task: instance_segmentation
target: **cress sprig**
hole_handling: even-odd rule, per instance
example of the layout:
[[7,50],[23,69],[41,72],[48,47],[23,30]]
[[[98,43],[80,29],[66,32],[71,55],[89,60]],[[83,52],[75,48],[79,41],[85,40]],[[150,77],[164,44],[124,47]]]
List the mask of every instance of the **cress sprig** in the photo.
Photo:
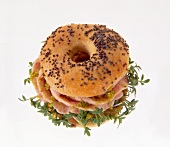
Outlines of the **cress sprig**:
[[140,85],[139,84],[143,85],[149,82],[151,80],[149,79],[145,79],[144,81],[144,74],[142,74],[141,78],[138,73],[142,68],[131,60],[131,57],[129,60],[129,64],[128,73],[127,73],[129,85],[128,86],[129,90],[128,88],[128,97],[130,94],[134,94],[136,97],[136,86]]
[[[32,72],[32,70],[33,62],[29,62],[29,66],[27,67],[31,67],[29,69],[29,76]],[[24,79],[24,85],[28,84],[26,83],[30,84],[30,77],[27,77],[29,78]]]
[[[137,104],[138,100],[133,99],[130,101],[126,99],[122,101],[116,100],[112,108],[109,109],[103,112],[103,108],[97,108],[93,111],[88,111],[80,110],[80,114],[75,114],[70,112],[69,114],[61,114],[56,111],[50,104],[51,103],[45,103],[40,100],[37,96],[28,98],[28,99],[24,96],[22,94],[22,98],[18,98],[19,100],[24,102],[30,100],[31,105],[36,108],[37,108],[39,113],[41,113],[45,116],[46,116],[51,120],[54,125],[59,126],[62,124],[67,127],[74,127],[69,121],[69,119],[74,118],[84,127],[84,135],[86,135],[90,136],[90,133],[91,129],[86,125],[90,122],[97,124],[98,127],[104,122],[108,120],[113,120],[114,123],[118,122],[118,127],[126,117],[130,113],[135,110],[135,105]],[[129,97],[131,93],[132,94],[136,95],[136,88],[139,84],[143,85],[149,82],[151,80],[149,79],[144,80],[144,75],[142,74],[141,78],[138,73],[141,69],[141,67],[136,64],[130,58],[129,61],[129,65],[128,72],[127,74],[129,83],[128,88],[127,94],[124,96]],[[31,67],[29,71],[30,76],[32,72],[32,67],[33,63],[29,61],[29,67]],[[29,77],[24,80],[24,85],[26,85],[26,83],[30,83],[30,77]]]
[[30,100],[30,104],[38,110],[37,112],[41,113],[45,116],[47,116],[49,120],[51,120],[54,125],[59,126],[62,124],[68,128],[69,127],[74,127],[69,121],[70,118],[76,118],[81,124],[84,128],[84,135],[86,135],[90,136],[90,131],[91,129],[87,127],[88,122],[93,122],[91,123],[97,124],[98,127],[104,122],[107,120],[113,120],[115,124],[118,121],[119,126],[121,124],[123,119],[125,119],[125,116],[129,114],[135,109],[135,105],[137,101],[133,99],[131,102],[127,101],[127,100],[120,104],[120,105],[125,106],[126,109],[127,110],[120,114],[119,113],[121,112],[111,113],[104,113],[102,109],[103,108],[97,108],[93,111],[88,111],[80,110],[80,112],[79,114],[75,114],[70,112],[69,114],[62,114],[62,115],[55,110],[49,103],[45,103],[40,100],[37,96],[31,97],[27,99],[25,96],[21,96],[23,97],[18,99],[24,102]]

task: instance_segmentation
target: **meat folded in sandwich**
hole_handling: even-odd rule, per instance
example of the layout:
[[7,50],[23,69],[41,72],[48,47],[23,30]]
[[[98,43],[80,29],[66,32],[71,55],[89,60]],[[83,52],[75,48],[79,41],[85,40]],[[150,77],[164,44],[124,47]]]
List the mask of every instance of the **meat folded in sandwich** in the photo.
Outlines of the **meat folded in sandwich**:
[[134,110],[137,100],[128,100],[129,95],[132,93],[136,94],[136,87],[138,84],[142,84],[149,82],[149,79],[145,80],[143,75],[139,79],[138,71],[141,67],[134,65],[129,56],[129,47],[126,42],[118,33],[113,30],[108,28],[104,25],[84,24],[72,24],[57,28],[45,41],[38,57],[33,64],[29,78],[33,85],[37,93],[36,97],[30,99],[33,106],[39,109],[39,111],[50,118],[55,125],[59,125],[62,123],[68,127],[85,127],[85,134],[89,135],[90,127],[98,126],[110,120],[118,121],[120,124],[127,114]]

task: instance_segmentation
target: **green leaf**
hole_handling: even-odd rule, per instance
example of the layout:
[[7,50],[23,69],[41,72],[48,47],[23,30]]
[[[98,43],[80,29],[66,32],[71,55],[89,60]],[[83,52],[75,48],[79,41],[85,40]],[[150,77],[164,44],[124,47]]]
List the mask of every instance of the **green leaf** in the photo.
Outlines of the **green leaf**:
[[24,85],[26,85],[27,81],[27,79],[24,79]]
[[117,122],[118,118],[119,117],[114,116],[114,124]]
[[129,64],[133,64],[135,62],[131,60],[131,58],[129,58]]
[[90,113],[95,114],[102,114],[103,113],[103,109],[101,108],[97,108],[97,106],[95,110]]
[[25,96],[23,94],[22,96],[23,100],[27,101],[25,100],[27,100]]
[[29,69],[29,74],[33,73],[32,72],[32,68]]
[[121,117],[117,120],[119,120],[119,124],[118,127],[119,127],[123,120],[124,119],[127,117]]
[[64,114],[64,116],[68,119],[72,118],[73,117],[72,113],[68,113],[70,114]]
[[20,98],[17,98],[21,101],[25,101]]
[[85,127],[88,122],[86,119],[85,119],[81,119],[83,120],[81,121],[84,125]]
[[90,131],[91,129],[87,127],[85,127],[84,130],[84,135],[90,136]]
[[29,62],[29,66],[32,67],[33,66],[33,62]]
[[150,81],[150,79],[148,79],[142,82],[146,83],[149,83]]
[[129,61],[129,65],[130,65],[128,69],[128,75],[127,73],[129,84],[128,89],[129,87],[128,91],[128,95],[127,93],[128,97],[131,93],[132,94],[136,95],[136,86],[140,85],[138,84],[144,85],[144,84],[149,82],[150,81],[149,79],[145,80],[144,79],[144,74],[142,74],[141,78],[139,78],[138,71],[140,71],[142,68],[136,64],[134,64],[134,63],[130,58]]
[[27,85],[25,84],[30,83],[30,78],[26,78],[25,80],[24,78],[24,85]]
[[23,95],[22,94],[22,98],[18,98],[19,100],[23,102],[28,100],[30,99],[25,99],[27,98]]

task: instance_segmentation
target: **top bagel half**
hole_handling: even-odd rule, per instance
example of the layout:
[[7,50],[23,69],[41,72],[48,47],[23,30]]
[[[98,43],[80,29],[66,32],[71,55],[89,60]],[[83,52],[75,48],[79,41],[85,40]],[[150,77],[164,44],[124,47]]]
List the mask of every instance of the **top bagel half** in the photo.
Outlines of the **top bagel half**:
[[126,42],[118,33],[113,30],[108,28],[104,25],[84,24],[72,24],[63,26],[56,29],[46,40],[44,45],[41,50],[40,55],[40,63],[44,78],[49,85],[55,90],[61,94],[72,97],[91,97],[100,95],[104,93],[113,86],[127,73],[127,69],[129,64],[129,51],[128,46]]

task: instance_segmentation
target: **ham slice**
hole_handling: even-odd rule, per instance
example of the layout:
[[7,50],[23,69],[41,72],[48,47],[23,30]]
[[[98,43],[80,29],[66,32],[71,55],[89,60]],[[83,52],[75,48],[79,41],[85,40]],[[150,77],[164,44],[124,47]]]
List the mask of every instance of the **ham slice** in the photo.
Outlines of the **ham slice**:
[[39,75],[37,79],[37,85],[42,96],[42,100],[45,102],[49,102],[50,103],[52,99],[52,97],[50,96],[52,96],[49,90],[47,90],[45,86],[46,82],[43,76],[43,73],[41,69],[39,72]]
[[71,107],[74,106],[75,106],[80,102],[71,99],[71,98],[68,97],[64,95],[62,95],[57,92],[51,88],[50,89],[51,93],[54,97],[55,99],[64,104]]
[[45,102],[53,103],[53,106],[57,111],[58,112],[62,114],[69,114],[69,112],[75,113],[75,114],[79,113],[79,109],[73,107],[73,108],[64,104],[64,103],[58,101],[53,99],[53,95],[51,93],[50,89],[46,89],[45,85],[46,83],[46,82],[43,76],[42,77],[42,72],[40,69],[39,74],[39,75],[37,79],[37,84],[40,92],[42,96],[42,100]]
[[70,107],[67,106],[57,101],[54,101],[53,104],[54,109],[55,108],[58,113],[65,114],[69,114],[70,110]]
[[56,110],[58,113],[63,114],[69,114],[69,112],[71,112],[77,114],[81,111],[78,109],[67,106],[62,103],[57,101],[58,100],[54,100],[53,102],[53,106]]
[[81,97],[71,98],[76,100],[79,101],[83,101],[88,103],[91,104],[95,105],[100,104],[105,104],[109,102],[114,99],[116,95],[120,93],[122,90],[127,89],[128,83],[127,76],[124,76],[113,88],[113,90],[112,90],[114,94],[113,97],[108,99],[108,97],[101,97],[103,98],[95,97],[94,98],[88,97],[90,98],[86,97]]
[[34,61],[32,69],[32,72],[36,72],[40,70],[40,59],[38,58]]
[[119,99],[123,96],[123,92],[121,92],[115,96],[114,99],[113,99],[109,102],[106,104],[99,105],[96,107],[101,108],[104,110],[102,111],[104,111],[112,107],[115,101],[115,100]]
[[[31,79],[31,81],[33,84],[36,91],[38,95],[38,97],[42,98],[42,95],[40,91],[39,90],[37,83],[37,77],[35,76],[34,75]],[[32,69],[32,73],[39,72],[40,68],[40,63],[39,58],[37,58],[34,63]]]
[[50,87],[49,88],[48,90],[46,87],[46,81],[43,76],[43,72],[41,68],[40,70],[40,63],[39,59],[36,59],[33,65],[32,72],[38,72],[38,78],[36,75],[35,77],[33,76],[31,80],[34,86],[39,97],[41,97],[41,100],[45,102],[53,103],[53,107],[57,110],[56,111],[62,114],[69,114],[69,112],[71,112],[77,114],[80,112],[80,108],[82,110],[89,111],[93,111],[97,108],[102,108],[103,110],[104,111],[110,108],[114,105],[115,100],[119,99],[123,96],[123,92],[122,91],[127,88],[128,84],[127,76],[125,76],[116,83],[112,90],[114,94],[113,95],[111,98],[107,98],[109,97],[102,95],[104,96],[90,98],[86,97],[76,97],[74,98],[63,95],[59,93]]
[[103,104],[93,105],[82,101],[82,102],[77,101],[73,100],[66,96],[60,94],[51,88],[50,89],[52,94],[56,100],[68,107],[81,109],[82,110],[89,111],[93,111],[97,108],[95,107],[99,108],[103,108],[103,112],[104,111],[108,109],[113,106],[115,100],[119,99],[123,96],[123,92],[122,91],[113,98],[115,99],[113,99],[109,102],[105,104]]
[[91,111],[95,110],[95,108],[96,106],[89,104],[88,104],[85,106],[82,105],[82,102],[76,101],[64,95],[62,95],[57,92],[51,88],[50,89],[52,94],[56,100],[65,105],[72,108],[76,108],[84,110],[88,111],[87,110]]

